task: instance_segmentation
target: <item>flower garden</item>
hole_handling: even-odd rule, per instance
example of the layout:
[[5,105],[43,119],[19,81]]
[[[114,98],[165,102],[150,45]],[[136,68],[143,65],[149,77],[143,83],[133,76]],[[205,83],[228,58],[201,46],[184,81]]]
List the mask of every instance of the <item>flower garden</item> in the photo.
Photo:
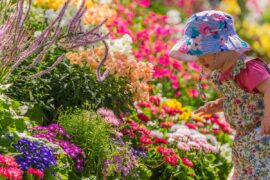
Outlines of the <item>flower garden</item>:
[[[195,62],[189,64],[177,61],[168,56],[168,51],[183,34],[185,21],[192,13],[204,10],[214,9],[226,11],[234,16],[238,33],[254,48],[249,54],[260,57],[269,62],[270,52],[270,16],[269,12],[270,2],[265,0],[141,0],[5,0],[0,2],[0,153],[0,179],[21,180],[52,179],[165,179],[227,179],[233,168],[230,155],[230,150],[235,132],[226,121],[222,113],[196,116],[192,112],[203,105],[197,86],[200,68]],[[210,101],[218,97],[213,88],[203,78],[202,87]]]

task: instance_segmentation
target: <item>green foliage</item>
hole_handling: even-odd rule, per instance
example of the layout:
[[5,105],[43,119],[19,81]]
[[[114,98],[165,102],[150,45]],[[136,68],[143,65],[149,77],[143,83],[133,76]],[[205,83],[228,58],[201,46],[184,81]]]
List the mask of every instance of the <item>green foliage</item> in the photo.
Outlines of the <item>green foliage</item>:
[[[87,67],[81,67],[77,65],[71,65],[66,61],[61,62],[51,73],[35,79],[27,79],[28,76],[34,73],[34,70],[28,70],[23,67],[17,70],[10,78],[12,85],[7,91],[6,93],[10,96],[21,101],[32,102],[44,112],[48,121],[56,117],[57,110],[59,107],[64,108],[77,106],[81,107],[85,102],[89,102],[91,104],[95,104],[94,108],[105,107],[112,109],[117,113],[129,111],[132,106],[132,93],[127,88],[128,82],[126,78],[117,78],[110,76],[103,82],[99,82],[97,81],[95,72]],[[54,51],[47,55],[44,61],[40,63],[39,69],[42,69],[49,64],[51,64],[61,51],[60,49],[55,49]]]
[[76,174],[74,178],[77,176],[83,177],[88,177],[92,174],[96,174],[96,176],[100,178],[103,165],[103,160],[109,158],[113,153],[115,149],[113,143],[110,138],[112,134],[111,133],[111,126],[94,112],[90,110],[75,109],[74,111],[68,110],[70,111],[63,112],[59,118],[58,122],[65,130],[71,137],[73,142],[83,149],[86,155],[86,159],[84,170],[80,173]]
[[7,132],[13,132],[17,131],[22,132],[26,127],[25,123],[24,121],[28,119],[19,115],[22,115],[21,114],[20,110],[21,106],[20,102],[14,100],[9,98],[3,94],[0,94],[0,132],[1,134],[5,134]]

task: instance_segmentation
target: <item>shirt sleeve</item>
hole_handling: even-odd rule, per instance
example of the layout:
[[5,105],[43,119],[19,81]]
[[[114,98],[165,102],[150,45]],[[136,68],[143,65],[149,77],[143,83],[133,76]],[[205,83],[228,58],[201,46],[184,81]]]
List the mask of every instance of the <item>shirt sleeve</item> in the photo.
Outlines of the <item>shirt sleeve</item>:
[[242,89],[246,90],[247,92],[254,93],[259,91],[256,88],[260,83],[269,78],[270,78],[270,70],[261,60],[255,59],[250,61],[246,63],[246,69],[241,70],[241,71],[236,77],[236,81]]

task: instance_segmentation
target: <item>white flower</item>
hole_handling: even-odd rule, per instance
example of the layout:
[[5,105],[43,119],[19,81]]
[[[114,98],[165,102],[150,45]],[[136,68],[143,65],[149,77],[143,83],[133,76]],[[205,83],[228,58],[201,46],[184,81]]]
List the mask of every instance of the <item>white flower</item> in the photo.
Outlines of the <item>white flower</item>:
[[208,140],[209,140],[212,145],[216,146],[218,142],[217,141],[215,136],[208,134],[206,135],[205,135]]
[[155,136],[159,138],[162,138],[163,137],[163,133],[159,132],[161,131],[156,130],[152,130],[151,133]]
[[156,126],[156,121],[154,120],[155,121],[151,121],[147,122],[147,126]]
[[167,17],[168,17],[166,21],[168,22],[166,23],[173,24],[177,24],[181,22],[180,14],[179,11],[175,10],[171,10],[167,12]]
[[119,39],[110,40],[109,44],[110,46],[111,51],[116,52],[127,54],[130,54],[132,51],[132,47],[131,45],[132,41],[131,37],[127,34],[126,34]]
[[221,145],[219,149],[221,153],[221,157],[222,156],[228,160],[229,161],[233,160],[231,159],[231,155],[232,151],[230,145],[228,144],[224,144],[222,145]]
[[187,129],[189,128],[184,125],[178,124],[174,124],[170,129],[171,132],[174,132],[178,130],[179,129]]
[[99,0],[99,3],[102,4],[107,4],[112,3],[112,0]]

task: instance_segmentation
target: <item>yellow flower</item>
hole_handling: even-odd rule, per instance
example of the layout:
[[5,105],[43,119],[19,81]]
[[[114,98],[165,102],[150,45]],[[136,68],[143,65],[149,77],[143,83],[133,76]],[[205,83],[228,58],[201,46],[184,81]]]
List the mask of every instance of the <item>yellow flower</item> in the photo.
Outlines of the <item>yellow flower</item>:
[[[67,0],[35,0],[34,4],[37,6],[50,9],[58,10],[66,1]],[[79,7],[81,4],[81,0],[71,0],[71,3],[69,4],[75,4]],[[86,7],[91,7],[93,4],[94,3],[90,0],[87,0],[85,3]]]
[[171,99],[166,101],[165,100],[164,105],[165,105],[169,107],[174,108],[181,110],[182,110],[182,104],[178,101],[175,99]]
[[220,4],[220,9],[228,13],[233,15],[237,15],[241,13],[241,10],[238,4],[237,0],[222,0],[222,2]]
[[182,114],[181,114],[177,117],[181,120],[189,121],[188,120],[190,119],[192,112],[190,108],[186,107],[182,108]]

